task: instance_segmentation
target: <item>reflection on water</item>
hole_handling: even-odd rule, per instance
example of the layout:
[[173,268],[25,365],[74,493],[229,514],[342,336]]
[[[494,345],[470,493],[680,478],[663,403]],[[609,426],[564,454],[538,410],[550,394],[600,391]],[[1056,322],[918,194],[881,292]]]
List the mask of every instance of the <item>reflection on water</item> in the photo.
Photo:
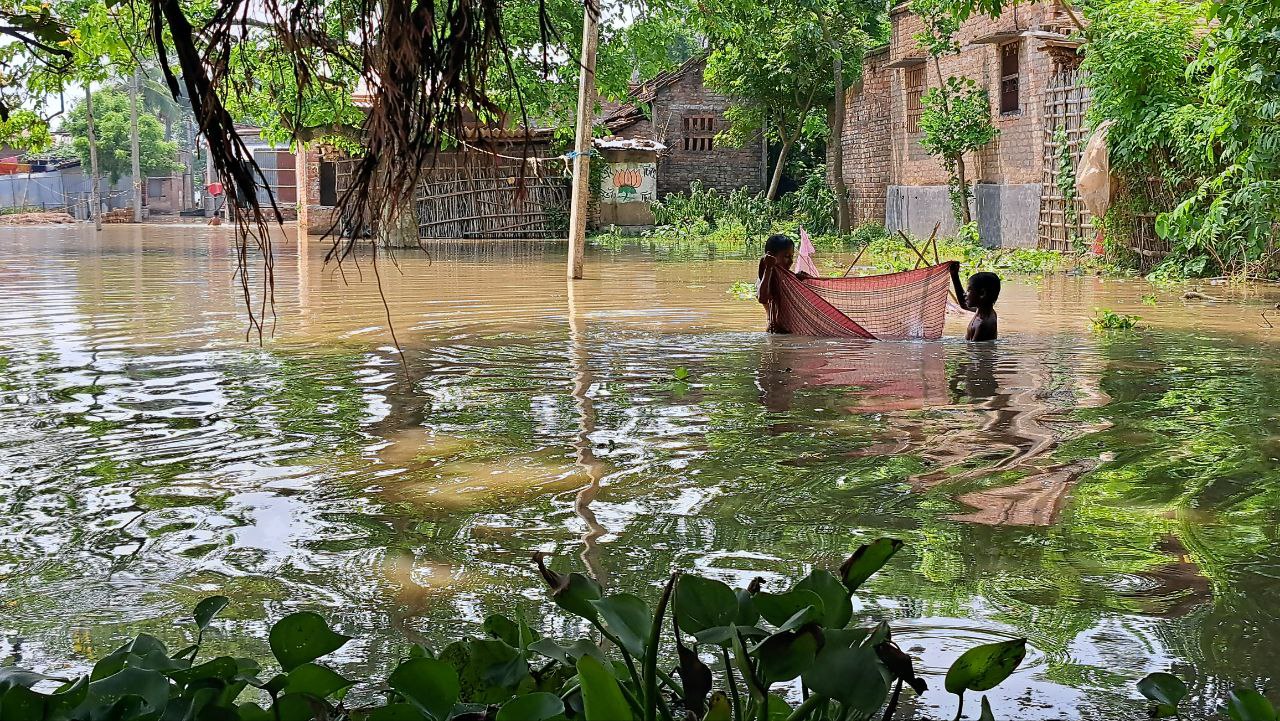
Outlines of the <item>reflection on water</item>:
[[[227,651],[260,653],[267,621],[298,607],[320,608],[360,641],[340,658],[354,672],[387,666],[406,639],[431,643],[466,632],[491,611],[521,612],[550,628],[572,623],[548,612],[527,559],[540,549],[562,568],[585,566],[611,588],[648,594],[671,569],[692,569],[743,586],[756,575],[780,585],[818,565],[833,566],[866,539],[893,534],[909,544],[859,600],[863,617],[893,617],[900,639],[935,676],[972,643],[1014,635],[1028,636],[1035,651],[991,700],[1020,719],[1134,714],[1132,682],[1148,671],[1175,667],[1201,692],[1236,682],[1270,682],[1280,671],[1271,648],[1279,638],[1280,414],[1272,404],[1280,382],[1272,334],[1255,321],[1266,297],[1227,306],[1183,305],[1171,291],[1154,309],[1138,305],[1146,284],[1077,277],[1008,284],[1001,305],[1003,340],[993,345],[838,342],[763,335],[760,307],[725,293],[732,282],[753,277],[753,259],[665,260],[632,249],[591,254],[588,279],[566,291],[561,247],[478,243],[403,254],[381,273],[406,365],[395,352],[369,266],[323,267],[319,245],[300,254],[292,239],[277,244],[275,334],[262,346],[246,342],[228,234],[213,228],[116,228],[98,235],[79,229],[0,229],[0,497],[4,498],[0,551],[0,655],[50,671],[77,665],[138,630],[176,641],[185,631],[175,623],[204,594],[228,593],[235,636],[212,639]],[[1152,328],[1141,334],[1100,336],[1084,330],[1094,305],[1140,313]],[[935,684],[916,706],[920,718],[951,717],[954,702]]]

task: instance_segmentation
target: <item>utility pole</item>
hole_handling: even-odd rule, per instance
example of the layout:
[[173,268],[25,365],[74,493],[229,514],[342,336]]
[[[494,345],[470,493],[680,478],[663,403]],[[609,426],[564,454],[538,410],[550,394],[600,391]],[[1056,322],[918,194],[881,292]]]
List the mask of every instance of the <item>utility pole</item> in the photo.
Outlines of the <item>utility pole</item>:
[[95,222],[95,230],[102,231],[99,171],[96,136],[93,112],[91,81],[85,81],[87,129],[91,164],[91,176],[90,209]]
[[582,279],[583,269],[588,206],[590,198],[589,177],[594,108],[597,94],[595,76],[600,0],[584,0],[584,17],[575,148],[573,160],[573,182],[570,215],[568,265],[568,279]]
[[131,133],[131,170],[133,189],[132,205],[133,209],[133,223],[142,223],[142,181],[140,165],[139,130],[138,108],[140,89],[140,68],[135,67],[132,78],[130,111]]

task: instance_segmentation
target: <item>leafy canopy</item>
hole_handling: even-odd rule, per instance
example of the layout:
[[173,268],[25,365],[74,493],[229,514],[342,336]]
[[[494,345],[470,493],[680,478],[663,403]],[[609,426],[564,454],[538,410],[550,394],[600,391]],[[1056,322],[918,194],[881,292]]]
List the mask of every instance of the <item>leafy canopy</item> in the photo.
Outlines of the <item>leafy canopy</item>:
[[[94,93],[94,120],[97,139],[100,171],[114,182],[130,173],[131,164],[130,119],[130,97],[127,92],[112,88]],[[177,144],[164,139],[164,129],[159,120],[150,113],[140,112],[138,116],[140,167],[144,175],[167,175],[182,166],[176,160]],[[86,105],[83,101],[70,108],[65,127],[72,135],[84,168],[89,166],[89,147],[87,131]]]

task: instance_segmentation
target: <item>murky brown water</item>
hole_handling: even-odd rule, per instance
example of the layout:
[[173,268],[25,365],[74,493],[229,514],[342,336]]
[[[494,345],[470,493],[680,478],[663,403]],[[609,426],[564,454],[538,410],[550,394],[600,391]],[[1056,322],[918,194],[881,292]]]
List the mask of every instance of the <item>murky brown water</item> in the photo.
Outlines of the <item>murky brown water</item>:
[[[274,335],[248,341],[227,229],[109,227],[97,238],[91,229],[0,229],[0,652],[10,661],[49,670],[73,667],[142,629],[174,640],[186,632],[177,622],[202,595],[232,596],[229,646],[259,653],[267,622],[299,607],[319,608],[361,641],[342,652],[350,667],[386,667],[404,639],[437,640],[471,632],[488,611],[520,612],[552,627],[528,554],[539,548],[592,571],[610,587],[644,591],[673,568],[693,569],[736,583],[797,578],[813,564],[834,565],[867,538],[893,534],[909,544],[862,601],[865,617],[893,617],[900,641],[938,675],[966,646],[998,636],[1027,635],[1035,650],[1015,677],[991,694],[1001,718],[1141,716],[1132,683],[1148,671],[1173,667],[1199,691],[1280,676],[1273,647],[1279,640],[1280,416],[1276,332],[1260,314],[1277,300],[1262,292],[1227,303],[1183,303],[1172,289],[1145,306],[1146,282],[1063,277],[1009,282],[999,306],[1003,340],[986,348],[958,342],[962,318],[941,344],[857,343],[766,336],[759,306],[726,293],[733,281],[752,279],[755,259],[671,260],[635,250],[589,252],[587,279],[565,292],[562,246],[482,244],[403,253],[380,273],[405,364],[395,352],[370,264],[324,267],[319,243],[300,255],[290,239],[277,248]],[[1096,306],[1141,314],[1147,331],[1096,335],[1086,321]],[[919,718],[950,717],[954,707],[938,682],[919,704]]]

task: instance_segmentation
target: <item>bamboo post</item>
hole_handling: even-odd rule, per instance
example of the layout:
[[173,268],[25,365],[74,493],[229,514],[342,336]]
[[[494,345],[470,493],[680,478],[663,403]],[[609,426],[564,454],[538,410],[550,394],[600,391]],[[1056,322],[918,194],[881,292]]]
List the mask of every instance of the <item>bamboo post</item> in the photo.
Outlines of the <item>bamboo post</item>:
[[132,187],[133,193],[132,201],[133,223],[142,223],[142,181],[140,163],[140,149],[138,107],[140,90],[140,68],[135,67],[132,75],[130,91],[130,127]]
[[573,160],[573,184],[571,200],[567,275],[571,279],[581,279],[583,275],[587,214],[589,202],[590,153],[592,148],[592,122],[596,97],[595,69],[598,34],[599,7],[598,0],[584,0],[583,45],[582,49],[577,113],[575,150]]
[[87,131],[91,165],[90,211],[95,222],[95,230],[101,231],[102,227],[97,142],[93,113],[91,81],[85,82]]

